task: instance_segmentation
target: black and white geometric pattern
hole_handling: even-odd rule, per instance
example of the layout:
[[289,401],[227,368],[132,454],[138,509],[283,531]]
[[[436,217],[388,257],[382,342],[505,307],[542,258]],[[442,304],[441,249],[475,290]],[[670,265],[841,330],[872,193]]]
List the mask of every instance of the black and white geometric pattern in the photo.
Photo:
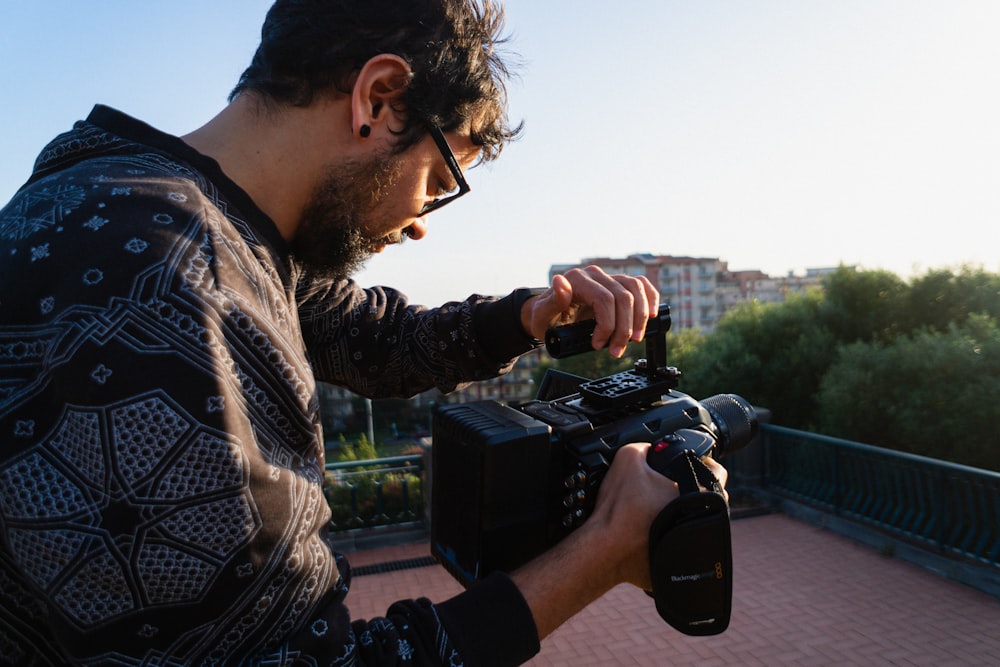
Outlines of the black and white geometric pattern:
[[[202,428],[164,397],[155,395],[99,410],[68,409],[52,433],[0,471],[0,504],[13,559],[30,580],[82,628],[93,627],[126,612],[166,605],[197,602],[205,596],[222,565],[260,529],[260,518],[245,487],[247,473],[238,446]],[[92,584],[99,577],[103,584],[99,589]]]
[[512,360],[493,360],[476,346],[473,323],[480,296],[435,312],[408,306],[403,296],[388,290],[361,290],[351,282],[310,281],[289,261],[275,227],[214,164],[179,141],[109,109],[102,108],[42,151],[33,178],[0,213],[0,664],[168,665],[183,664],[356,664],[360,656],[386,652],[415,665],[460,662],[431,605],[401,602],[386,618],[352,626],[343,603],[350,575],[327,542],[328,507],[322,492],[323,453],[314,374],[373,395],[445,387],[504,371]]

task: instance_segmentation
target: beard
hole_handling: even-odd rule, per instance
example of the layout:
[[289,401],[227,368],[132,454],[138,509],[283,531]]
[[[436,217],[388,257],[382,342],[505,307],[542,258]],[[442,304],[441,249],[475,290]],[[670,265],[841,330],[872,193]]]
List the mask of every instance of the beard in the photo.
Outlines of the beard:
[[349,163],[329,168],[324,178],[310,198],[301,217],[300,224],[290,245],[293,258],[306,270],[315,275],[335,279],[343,279],[361,270],[366,262],[384,246],[401,243],[405,237],[402,233],[374,234],[370,232],[372,214],[387,197],[401,172],[399,162],[393,155],[373,157],[370,161]]

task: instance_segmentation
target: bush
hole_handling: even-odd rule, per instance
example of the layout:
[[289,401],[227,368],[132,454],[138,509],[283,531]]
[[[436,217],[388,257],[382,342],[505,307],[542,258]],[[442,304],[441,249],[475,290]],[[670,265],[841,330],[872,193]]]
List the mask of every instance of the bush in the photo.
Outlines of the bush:
[[779,304],[750,303],[730,311],[719,323],[718,327],[687,360],[680,389],[699,398],[722,392],[739,394],[755,405],[769,407],[776,422],[792,428],[808,428],[814,418],[816,393],[823,375],[836,356],[836,342],[832,333],[823,326],[818,315],[821,298],[820,293],[810,293]]
[[888,343],[860,343],[843,348],[837,361],[824,376],[818,395],[818,430],[831,435],[988,469],[1000,470],[1000,439],[996,427],[1000,420],[1000,403],[994,399],[1000,395],[1000,329],[992,318],[979,314],[968,319],[964,325],[952,325],[946,332],[920,331]]
[[334,474],[327,472],[324,492],[331,509],[333,525],[337,531],[368,526],[407,522],[423,518],[424,499],[422,478],[416,474],[395,472],[387,473],[370,472],[362,474],[350,473],[339,479]]

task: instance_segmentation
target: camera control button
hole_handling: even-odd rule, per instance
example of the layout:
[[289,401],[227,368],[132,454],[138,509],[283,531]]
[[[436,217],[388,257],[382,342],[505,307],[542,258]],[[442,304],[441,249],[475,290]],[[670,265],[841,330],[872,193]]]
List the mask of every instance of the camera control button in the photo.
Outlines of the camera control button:
[[667,449],[673,445],[683,443],[684,439],[675,433],[665,435],[658,443],[653,446],[653,452],[659,453]]
[[563,500],[563,505],[566,509],[581,505],[586,501],[586,492],[582,489],[566,496]]

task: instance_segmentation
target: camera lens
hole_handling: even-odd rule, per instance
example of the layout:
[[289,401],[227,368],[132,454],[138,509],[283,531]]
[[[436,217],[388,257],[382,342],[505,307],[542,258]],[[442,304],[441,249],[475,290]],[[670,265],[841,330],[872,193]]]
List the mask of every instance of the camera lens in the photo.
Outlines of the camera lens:
[[701,403],[709,413],[720,434],[719,440],[715,447],[714,458],[719,459],[740,449],[749,444],[759,434],[759,423],[754,408],[743,398],[734,394],[718,394],[702,400]]

